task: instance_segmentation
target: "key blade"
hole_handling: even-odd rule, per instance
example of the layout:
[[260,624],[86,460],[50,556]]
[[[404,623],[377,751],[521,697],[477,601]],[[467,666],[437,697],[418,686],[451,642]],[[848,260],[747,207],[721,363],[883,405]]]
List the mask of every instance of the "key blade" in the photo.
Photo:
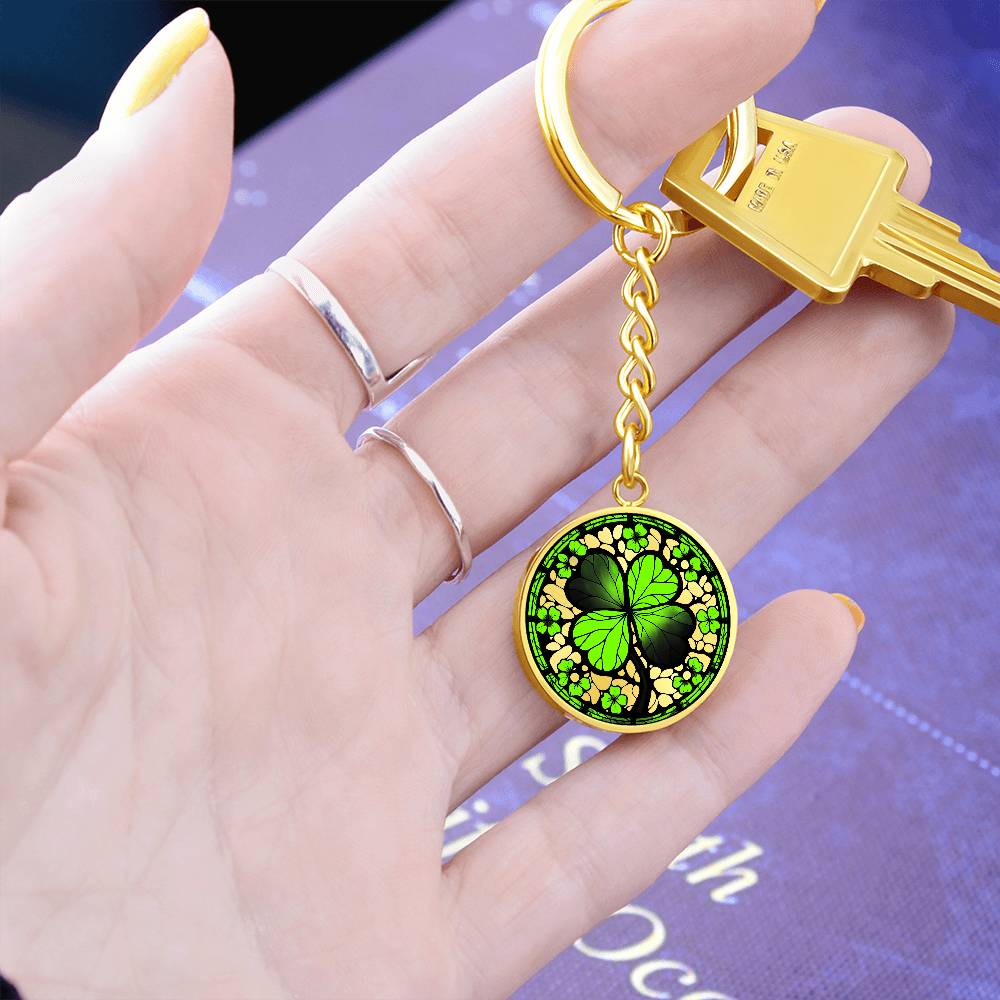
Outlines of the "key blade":
[[977,252],[961,244],[959,226],[903,198],[898,191],[906,172],[906,162],[898,150],[757,108],[758,141],[764,147],[740,190],[727,199],[701,176],[723,134],[718,127],[676,155],[664,177],[660,189],[693,216],[780,277],[820,302],[834,303],[843,300],[860,274],[919,299],[935,294],[1000,324],[1000,277]]
[[880,224],[873,238],[862,273],[893,289],[918,298],[925,298],[933,294],[975,313],[995,323],[1000,323],[1000,273],[992,269],[982,255],[961,243],[959,226],[902,197],[898,197],[893,210]]

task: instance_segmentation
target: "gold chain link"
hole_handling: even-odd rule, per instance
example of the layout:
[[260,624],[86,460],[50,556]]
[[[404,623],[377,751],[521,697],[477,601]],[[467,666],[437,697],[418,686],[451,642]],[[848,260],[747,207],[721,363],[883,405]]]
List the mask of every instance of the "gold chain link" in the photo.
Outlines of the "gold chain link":
[[[648,482],[640,471],[640,446],[652,433],[652,417],[647,398],[655,389],[656,380],[650,357],[660,340],[652,311],[660,296],[659,284],[653,272],[654,265],[665,256],[671,245],[674,229],[664,210],[649,202],[636,202],[628,207],[643,220],[646,232],[658,240],[652,248],[640,245],[635,251],[629,249],[625,240],[631,228],[619,223],[614,226],[613,246],[621,258],[631,269],[622,286],[622,298],[629,312],[619,331],[619,339],[626,356],[618,372],[618,385],[624,399],[614,418],[614,429],[622,445],[622,470],[613,483],[612,490],[615,500],[622,506],[642,505],[649,494]],[[623,495],[623,489],[631,491],[637,488],[640,492],[630,500]]]

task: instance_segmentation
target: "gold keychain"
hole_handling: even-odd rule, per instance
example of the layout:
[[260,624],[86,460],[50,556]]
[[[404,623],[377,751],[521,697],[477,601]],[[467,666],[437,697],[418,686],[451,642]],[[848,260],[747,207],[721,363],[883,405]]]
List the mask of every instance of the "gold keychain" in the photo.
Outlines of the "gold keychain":
[[[641,201],[624,206],[622,193],[603,177],[581,147],[568,106],[567,77],[573,43],[591,20],[629,0],[574,0],[557,15],[544,38],[537,65],[536,101],[543,133],[557,166],[576,194],[614,224],[613,246],[629,269],[621,293],[628,312],[618,335],[625,357],[617,375],[623,401],[613,420],[621,444],[621,470],[611,489],[617,505],[593,511],[564,524],[543,543],[526,567],[514,606],[514,638],[524,669],[539,692],[567,716],[598,728],[622,732],[651,731],[677,722],[701,703],[720,681],[732,656],[737,628],[737,611],[731,583],[722,563],[702,537],[677,518],[645,506],[650,487],[640,470],[640,448],[653,430],[647,398],[656,386],[651,357],[660,338],[652,313],[661,293],[653,268],[667,253],[674,239],[702,226],[684,211]],[[726,122],[727,150],[715,187],[724,195],[742,184],[753,164],[758,132],[752,99],[732,112]],[[655,245],[631,250],[625,239],[631,231],[653,238]]]
[[[672,724],[693,710],[718,685],[732,654],[737,624],[735,600],[726,570],[701,536],[674,517],[644,506],[650,487],[640,471],[640,447],[650,436],[652,421],[647,398],[656,385],[651,356],[660,338],[651,312],[661,295],[653,268],[666,255],[673,239],[707,225],[738,248],[820,302],[840,302],[861,275],[918,298],[935,294],[1000,323],[1000,275],[974,250],[959,243],[960,227],[898,195],[907,161],[891,148],[757,109],[750,99],[673,159],[660,189],[680,206],[661,208],[644,201],[625,206],[622,194],[597,169],[580,144],[569,109],[567,79],[573,43],[590,21],[630,0],[572,0],[554,20],[542,43],[537,66],[536,102],[543,134],[556,164],[574,192],[614,225],[613,246],[630,270],[621,291],[628,313],[618,336],[626,356],[617,377],[624,400],[613,421],[622,449],[622,468],[611,489],[617,505],[574,518],[546,540],[532,558],[521,581],[514,610],[514,637],[526,674],[542,694],[570,717],[609,731],[647,731]],[[727,143],[721,171],[713,183],[703,175],[721,141]],[[655,246],[630,249],[625,240],[630,231],[654,238]]]

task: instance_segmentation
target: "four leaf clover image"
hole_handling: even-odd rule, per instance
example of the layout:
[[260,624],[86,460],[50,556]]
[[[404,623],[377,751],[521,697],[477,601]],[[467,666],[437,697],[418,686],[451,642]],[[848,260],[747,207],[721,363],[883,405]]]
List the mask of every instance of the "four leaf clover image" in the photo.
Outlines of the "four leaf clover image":
[[[586,676],[581,676],[577,671],[579,666],[572,660],[567,658],[560,661],[556,666],[557,673],[556,680],[558,686],[568,691],[571,696],[580,697],[591,688],[591,679]],[[578,679],[573,680],[574,673]]]
[[[681,589],[680,578],[657,553],[649,552],[636,556],[624,571],[616,558],[601,550],[593,550],[578,560],[565,586],[566,597],[581,613],[571,625],[572,642],[586,657],[591,668],[602,673],[614,673],[631,657],[640,676],[639,689],[631,714],[638,715],[648,704],[652,681],[634,653],[641,653],[647,665],[666,667],[678,663],[689,649],[689,641],[695,630],[695,619],[687,608],[673,601]],[[625,697],[619,690],[606,707],[604,701],[614,685],[602,697],[602,706],[617,715],[609,705],[620,705],[618,697]]]
[[704,676],[701,672],[703,665],[697,656],[692,655],[688,657],[685,665],[687,669],[691,674],[690,679],[686,679],[681,675],[675,676],[672,681],[672,685],[681,695],[685,695],[691,692],[696,686],[700,684]]
[[688,566],[684,572],[684,579],[689,582],[694,582],[705,568],[703,561],[700,557],[691,554],[691,549],[688,543],[682,542],[671,549],[671,554],[673,558],[680,560],[688,559]]
[[617,715],[621,715],[627,702],[626,696],[622,693],[621,688],[617,685],[612,684],[603,694],[601,698],[601,706],[612,714]]
[[543,607],[539,607],[537,612],[538,616],[538,620],[535,625],[536,631],[543,635],[556,635],[561,629],[561,614],[559,609],[553,605],[547,608]]
[[536,603],[529,626],[547,650],[555,651],[548,664],[551,685],[571,704],[588,712],[587,705],[613,716],[636,721],[670,703],[669,689],[678,708],[700,693],[714,674],[711,668],[718,650],[717,636],[727,621],[716,605],[712,591],[718,588],[712,563],[693,541],[669,541],[663,550],[659,535],[644,524],[629,520],[613,533],[605,526],[587,524],[597,538],[576,534],[554,553],[549,568],[562,592],[557,603],[544,607]]
[[568,544],[569,554],[563,552],[556,554],[556,575],[561,578],[569,578],[572,574],[572,568],[570,564],[570,554],[580,557],[586,554],[587,550],[587,546],[576,538]]
[[622,531],[622,537],[627,548],[632,551],[638,552],[645,548],[648,531],[643,524],[637,523],[634,528],[626,526]]
[[720,614],[717,607],[712,606],[705,609],[698,610],[696,616],[698,626],[703,634],[718,633],[720,628]]

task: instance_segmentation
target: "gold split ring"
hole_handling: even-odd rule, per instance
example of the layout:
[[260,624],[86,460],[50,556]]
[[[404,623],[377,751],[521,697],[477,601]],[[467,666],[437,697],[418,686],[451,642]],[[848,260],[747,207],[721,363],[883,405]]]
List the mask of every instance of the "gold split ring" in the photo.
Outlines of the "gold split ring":
[[[584,28],[600,15],[625,5],[631,0],[571,0],[554,19],[545,36],[538,57],[535,82],[536,107],[546,143],[558,168],[576,194],[602,216],[615,223],[640,232],[648,231],[643,217],[630,206],[624,205],[624,194],[604,177],[582,147],[569,107],[568,74],[573,47]],[[726,196],[742,184],[755,159],[757,146],[757,128],[755,103],[752,96],[730,112],[726,120],[726,147],[722,168],[713,186]],[[703,224],[679,207],[667,205],[665,209],[675,235],[684,235],[702,228]]]

